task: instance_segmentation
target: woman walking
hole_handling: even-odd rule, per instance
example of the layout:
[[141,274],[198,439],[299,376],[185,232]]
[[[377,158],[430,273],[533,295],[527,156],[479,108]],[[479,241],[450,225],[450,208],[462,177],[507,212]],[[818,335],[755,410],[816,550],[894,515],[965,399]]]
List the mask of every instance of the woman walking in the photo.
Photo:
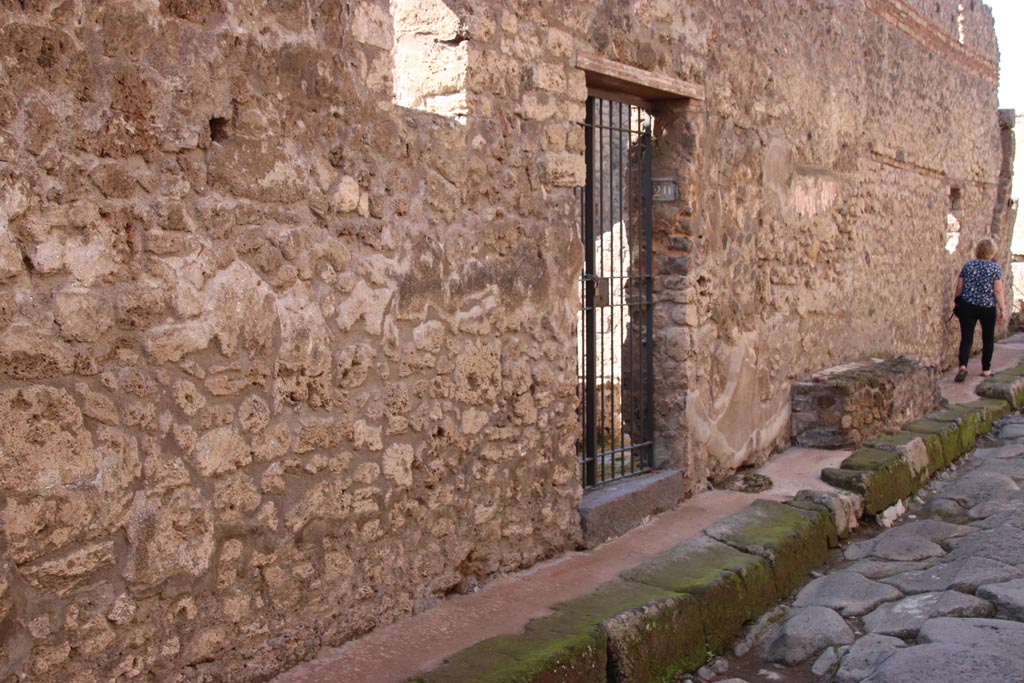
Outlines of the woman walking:
[[955,298],[955,311],[960,323],[959,369],[955,377],[955,382],[963,382],[967,376],[967,365],[973,342],[975,326],[980,321],[982,329],[982,376],[991,376],[991,363],[994,345],[995,324],[1002,321],[1005,314],[1004,291],[1001,266],[993,261],[996,251],[995,241],[986,237],[975,245],[974,258],[964,265],[957,280]]

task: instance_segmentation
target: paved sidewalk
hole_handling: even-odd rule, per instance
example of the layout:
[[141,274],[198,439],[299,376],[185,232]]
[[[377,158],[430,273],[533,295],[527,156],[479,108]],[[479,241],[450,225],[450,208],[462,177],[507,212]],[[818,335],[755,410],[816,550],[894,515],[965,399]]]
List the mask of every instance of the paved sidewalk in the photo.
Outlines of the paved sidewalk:
[[[777,500],[788,499],[801,489],[834,490],[819,479],[822,468],[837,466],[850,452],[789,448],[759,471],[774,480],[773,488],[758,495],[727,491],[710,491],[692,497],[675,510],[663,514],[647,524],[590,551],[570,554],[489,583],[474,594],[447,597],[433,608],[337,648],[325,648],[315,660],[300,665],[274,679],[274,683],[404,683],[410,676],[433,669],[449,656],[491,636],[520,632],[529,620],[550,614],[551,605],[591,593],[628,569],[692,537],[720,519],[740,511],[757,498]],[[952,402],[975,401],[974,389],[981,380],[977,359],[972,359],[971,376],[964,384],[953,384],[954,369],[942,377],[942,395]],[[1014,366],[1024,358],[1024,334],[997,344],[992,368],[996,371]]]

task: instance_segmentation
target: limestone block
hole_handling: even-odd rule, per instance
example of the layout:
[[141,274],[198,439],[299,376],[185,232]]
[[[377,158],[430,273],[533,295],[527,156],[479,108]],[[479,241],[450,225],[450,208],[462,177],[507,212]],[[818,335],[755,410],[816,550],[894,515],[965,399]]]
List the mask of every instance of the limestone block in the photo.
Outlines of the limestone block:
[[54,294],[55,318],[65,338],[74,341],[92,342],[100,338],[113,324],[113,312],[111,303],[90,290],[83,288],[70,288]]
[[[389,50],[392,46],[392,19],[385,7],[377,3],[369,2],[362,2],[353,7],[350,28],[353,37],[356,41],[382,49]],[[394,21],[398,23],[406,21],[402,18],[408,11],[408,6],[419,3],[391,3],[396,8]],[[405,9],[404,13],[397,7]]]
[[414,452],[412,446],[405,444],[393,444],[386,449],[383,460],[383,473],[400,488],[407,488],[411,487],[413,480],[412,468]]
[[214,329],[207,323],[200,320],[177,324],[173,323],[155,328],[146,335],[145,342],[146,350],[159,362],[174,362],[179,361],[189,354],[207,348],[214,334]]
[[277,311],[280,322],[281,345],[278,353],[275,371],[275,390],[278,401],[291,404],[304,402],[319,396],[329,395],[330,387],[332,336],[320,308],[310,292],[300,285],[277,299]]
[[54,379],[72,374],[74,366],[74,356],[70,348],[58,338],[43,334],[32,328],[24,325],[11,325],[0,336],[0,372],[14,379]]
[[250,138],[238,135],[211,144],[207,156],[208,179],[211,187],[227,194],[260,201],[285,203],[302,201],[307,195],[309,188],[308,164],[292,142],[280,137]]
[[143,491],[135,495],[127,531],[129,547],[125,577],[134,588],[141,589],[156,586],[176,574],[181,573],[198,578],[209,568],[214,549],[214,530],[211,506],[198,489],[179,488],[167,495],[151,497]]
[[100,579],[96,575],[101,571],[113,568],[116,563],[114,544],[111,540],[88,545],[59,558],[21,567],[19,572],[30,585],[43,592],[64,596]]
[[252,457],[247,442],[231,427],[220,427],[209,431],[200,438],[196,444],[193,452],[194,462],[197,469],[202,475],[208,477],[230,472],[249,463]]
[[581,187],[586,184],[586,166],[584,157],[578,154],[564,153],[548,153],[543,161],[544,178],[546,183],[555,187]]
[[21,251],[9,231],[6,217],[0,212],[0,282],[24,272],[24,265]]
[[94,489],[65,488],[48,490],[45,495],[40,495],[21,501],[13,497],[8,497],[6,507],[0,512],[12,559],[17,564],[24,564],[66,547],[96,533],[97,519],[100,513],[100,501]]
[[339,521],[344,521],[352,511],[353,496],[348,492],[348,482],[343,478],[336,478],[316,484],[309,489],[306,493],[285,515],[285,523],[290,531],[297,532],[313,519],[320,519]]
[[456,358],[455,375],[455,399],[472,405],[487,404],[493,402],[501,388],[501,374],[500,345],[497,341],[466,344]]
[[52,487],[93,481],[96,474],[92,437],[83,426],[82,415],[70,394],[66,390],[43,386],[34,386],[23,389],[11,390],[0,393],[0,435],[3,446],[0,450],[0,489],[27,493],[41,491]]
[[270,346],[278,319],[272,290],[251,266],[241,261],[234,261],[230,266],[218,273],[209,284],[210,300],[207,305],[214,335],[224,356],[233,356],[242,341],[249,351],[255,353]]
[[345,175],[339,179],[329,196],[331,207],[336,213],[348,213],[356,211],[359,205],[361,191],[357,181],[351,176]]
[[385,312],[393,294],[389,288],[372,288],[364,281],[360,281],[338,307],[337,322],[340,328],[345,331],[351,330],[356,323],[362,319],[365,331],[376,336],[381,334]]

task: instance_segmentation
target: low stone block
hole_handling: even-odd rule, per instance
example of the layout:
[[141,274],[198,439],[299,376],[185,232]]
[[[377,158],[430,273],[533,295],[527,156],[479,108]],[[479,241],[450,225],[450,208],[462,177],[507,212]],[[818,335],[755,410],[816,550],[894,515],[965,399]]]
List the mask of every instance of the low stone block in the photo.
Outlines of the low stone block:
[[945,464],[941,440],[935,434],[924,434],[906,431],[901,431],[894,434],[878,437],[865,443],[866,447],[895,452],[904,456],[910,465],[911,473],[919,486],[927,482],[933,473],[944,468]]
[[771,565],[777,591],[780,597],[786,596],[803,583],[810,571],[824,565],[828,549],[828,530],[821,511],[802,510],[794,506],[767,500],[756,500],[747,508],[716,522],[706,529],[706,535],[744,552],[765,558]]
[[656,680],[688,667],[697,668],[704,660],[704,640],[700,614],[693,597],[677,594],[646,584],[622,580],[616,580],[583,597],[556,605],[552,615],[529,622],[521,634],[500,636],[483,641],[454,655],[434,671],[409,679],[414,683],[548,683],[556,682],[599,683],[606,681],[609,666],[630,676],[615,680],[630,681]]
[[842,492],[815,490],[802,490],[797,493],[794,504],[800,501],[809,501],[828,508],[839,538],[845,539],[859,525],[858,521],[863,511],[864,504],[861,496],[851,491]]
[[931,420],[956,424],[959,428],[960,442],[960,455],[970,452],[974,447],[976,441],[980,419],[978,412],[959,405],[955,405],[944,409],[930,413],[926,417]]
[[953,463],[962,455],[960,441],[959,427],[956,423],[935,421],[927,418],[923,418],[908,423],[903,426],[903,431],[938,436],[941,448],[944,467]]
[[[800,493],[808,494],[808,491],[800,491],[796,498],[785,503],[811,515],[818,515],[818,522],[824,527],[828,548],[834,548],[839,546],[839,531],[836,518],[836,513],[829,501],[817,500],[807,496],[800,497]],[[826,495],[828,492],[820,492]]]
[[982,382],[976,389],[976,393],[983,398],[1005,400],[1013,410],[1018,410],[1024,407],[1024,368],[1019,367],[997,373]]
[[704,664],[706,657],[704,626],[699,606],[695,598],[689,595],[679,596],[657,600],[619,614],[603,622],[601,626],[608,639],[608,665],[611,679],[617,683],[646,683],[650,681],[673,680],[677,674],[695,671]]
[[906,458],[900,453],[869,448],[860,448],[843,461],[839,472],[832,468],[828,468],[822,472],[823,479],[830,484],[857,492],[864,496],[865,514],[874,515],[879,513],[899,501],[908,497],[916,490],[918,485]]
[[1010,404],[1006,401],[1001,399],[982,399],[965,404],[964,406],[979,413],[979,421],[978,434],[987,434],[992,428],[993,423],[1009,414],[1011,410]]
[[676,468],[637,477],[630,477],[587,492],[580,507],[580,511],[585,547],[591,548],[620,535],[641,524],[653,515],[675,508],[683,499],[684,489],[681,471]]
[[706,536],[699,536],[687,540],[673,548],[621,574],[625,579],[650,585],[670,592],[690,595],[694,598],[702,618],[708,652],[719,654],[725,650],[747,622],[755,619],[776,603],[779,598],[769,563],[763,558],[742,552]]

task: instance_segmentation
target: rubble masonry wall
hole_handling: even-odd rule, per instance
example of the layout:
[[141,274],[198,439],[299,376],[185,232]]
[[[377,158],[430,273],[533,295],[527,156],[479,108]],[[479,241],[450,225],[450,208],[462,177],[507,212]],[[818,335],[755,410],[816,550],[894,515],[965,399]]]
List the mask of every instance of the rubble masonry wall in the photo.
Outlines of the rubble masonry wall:
[[[957,41],[956,2],[672,2],[422,2],[277,0],[30,0],[0,4],[0,681],[255,681],[487,578],[571,550],[579,543],[575,331],[580,263],[577,186],[582,184],[586,75],[573,65],[576,50],[704,85],[706,101],[654,102],[657,174],[679,178],[683,198],[656,207],[658,462],[680,467],[691,493],[788,441],[789,382],[809,371],[868,354],[912,354],[931,364],[949,365],[956,333],[945,321],[955,274],[972,241],[990,230],[1000,160],[991,15],[982,3],[965,3],[963,46]],[[401,43],[433,46],[395,105],[395,66],[416,67],[395,45],[395,9],[402,16]],[[944,251],[951,186],[962,188],[962,240],[954,255]]]

